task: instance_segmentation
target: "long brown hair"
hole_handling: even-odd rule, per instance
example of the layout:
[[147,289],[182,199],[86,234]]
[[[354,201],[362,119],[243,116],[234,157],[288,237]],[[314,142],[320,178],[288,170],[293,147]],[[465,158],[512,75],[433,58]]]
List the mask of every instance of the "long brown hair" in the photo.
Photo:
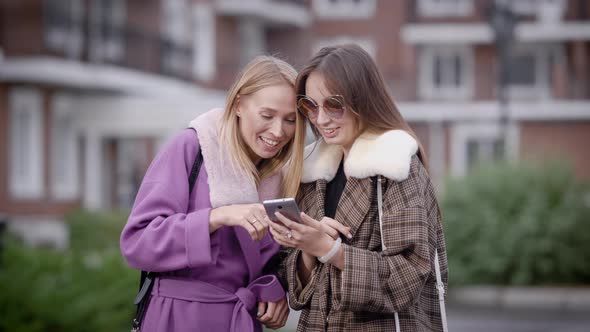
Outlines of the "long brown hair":
[[[305,87],[308,77],[313,72],[318,72],[322,74],[326,85],[330,92],[344,97],[347,106],[353,110],[359,120],[360,132],[366,131],[378,134],[395,129],[403,130],[415,138],[419,146],[418,156],[428,170],[428,162],[423,148],[414,132],[402,116],[389,93],[383,78],[371,56],[359,46],[354,44],[347,44],[322,48],[311,60],[307,66],[301,70],[295,84],[298,95],[306,95]],[[315,128],[311,126],[315,134],[319,136]]]
[[247,64],[238,76],[228,93],[221,131],[221,140],[229,149],[233,164],[246,170],[257,185],[261,180],[286,166],[288,168],[283,174],[282,195],[294,198],[297,192],[302,174],[303,164],[303,152],[305,144],[305,119],[300,113],[296,111],[296,128],[294,138],[274,157],[263,161],[257,167],[249,157],[251,153],[241,134],[238,123],[239,119],[236,114],[238,97],[252,94],[268,86],[287,84],[294,87],[297,73],[293,67],[284,61],[272,56],[258,56]]

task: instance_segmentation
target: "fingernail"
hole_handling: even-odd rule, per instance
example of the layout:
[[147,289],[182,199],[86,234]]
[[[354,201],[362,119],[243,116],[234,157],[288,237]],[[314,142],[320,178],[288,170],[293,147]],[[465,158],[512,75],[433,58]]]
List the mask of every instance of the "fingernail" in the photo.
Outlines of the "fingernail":
[[261,314],[258,310],[257,315],[258,316],[262,315]]
[[346,236],[350,239],[353,237],[351,233],[350,233]]

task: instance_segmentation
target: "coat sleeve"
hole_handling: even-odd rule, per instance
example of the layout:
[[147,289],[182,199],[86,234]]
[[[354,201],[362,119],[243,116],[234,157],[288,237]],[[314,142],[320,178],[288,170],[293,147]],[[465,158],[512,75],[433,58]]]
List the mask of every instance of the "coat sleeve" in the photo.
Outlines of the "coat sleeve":
[[129,265],[135,268],[147,271],[160,272],[199,267],[215,263],[220,244],[212,238],[209,232],[209,217],[211,208],[205,208],[187,213],[189,202],[188,178],[199,147],[198,140],[193,130],[185,130],[169,142],[156,157],[150,166],[142,182],[130,215],[121,235],[120,248]]
[[341,271],[333,267],[333,272],[341,275],[335,279],[340,282],[340,291],[334,292],[334,308],[340,311],[358,311],[388,313],[400,311],[412,305],[418,298],[431,272],[431,257],[435,253],[429,242],[429,233],[434,234],[434,225],[429,225],[423,190],[426,173],[422,166],[415,159],[412,164],[409,178],[403,181],[391,183],[384,197],[383,238],[387,249],[382,252],[375,252],[343,244],[345,268]]
[[288,285],[289,301],[290,306],[295,310],[301,310],[309,306],[310,302],[320,278],[319,277],[324,264],[318,262],[311,273],[310,279],[304,288],[298,276],[298,261],[302,251],[298,249],[291,249],[285,263],[285,277]]

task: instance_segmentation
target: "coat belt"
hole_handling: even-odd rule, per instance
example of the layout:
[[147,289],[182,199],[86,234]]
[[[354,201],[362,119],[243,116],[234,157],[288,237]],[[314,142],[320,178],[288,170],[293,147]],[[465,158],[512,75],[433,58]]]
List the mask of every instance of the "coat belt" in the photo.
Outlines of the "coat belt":
[[157,279],[152,292],[152,295],[203,303],[235,303],[230,328],[230,332],[236,332],[240,331],[249,332],[254,332],[253,312],[258,302],[274,302],[279,300],[285,296],[285,292],[275,275],[264,275],[251,282],[248,286],[239,288],[233,293],[230,291],[206,282],[196,280],[169,278],[166,277]]

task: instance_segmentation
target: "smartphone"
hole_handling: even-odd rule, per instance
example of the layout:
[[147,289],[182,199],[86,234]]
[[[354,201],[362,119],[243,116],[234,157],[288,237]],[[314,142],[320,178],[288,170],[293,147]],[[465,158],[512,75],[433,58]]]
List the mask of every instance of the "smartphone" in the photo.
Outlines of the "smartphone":
[[294,198],[280,198],[282,199],[266,200],[262,202],[264,206],[267,214],[270,219],[275,222],[280,222],[276,216],[275,217],[275,212],[279,212],[286,217],[293,221],[301,223],[300,212],[298,207]]

